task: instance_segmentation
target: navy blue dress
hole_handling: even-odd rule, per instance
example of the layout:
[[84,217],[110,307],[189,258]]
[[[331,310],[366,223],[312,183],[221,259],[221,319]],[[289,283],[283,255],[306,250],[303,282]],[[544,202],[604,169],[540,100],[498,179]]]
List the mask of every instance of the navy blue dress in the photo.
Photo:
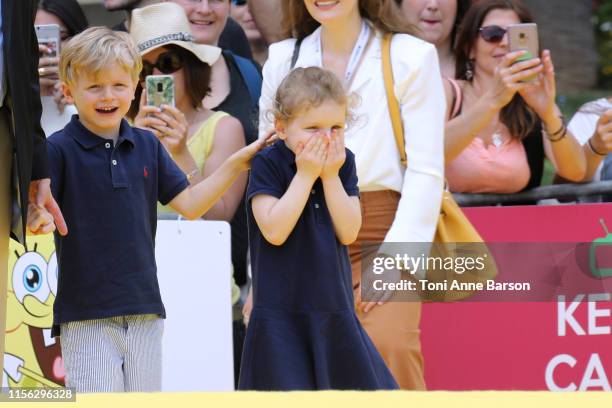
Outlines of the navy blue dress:
[[[295,156],[281,140],[262,151],[253,160],[247,194],[253,282],[254,308],[251,314],[244,346],[239,384],[240,390],[319,390],[323,389],[358,390],[397,389],[397,385],[385,363],[359,322],[354,310],[350,263],[347,248],[337,240],[325,201],[321,180],[316,181],[307,204],[294,229],[283,245],[276,247],[265,240],[253,217],[251,201],[254,196],[264,193],[281,199],[296,173]],[[346,193],[354,197],[359,195],[353,154],[348,149],[346,160],[339,173]]]

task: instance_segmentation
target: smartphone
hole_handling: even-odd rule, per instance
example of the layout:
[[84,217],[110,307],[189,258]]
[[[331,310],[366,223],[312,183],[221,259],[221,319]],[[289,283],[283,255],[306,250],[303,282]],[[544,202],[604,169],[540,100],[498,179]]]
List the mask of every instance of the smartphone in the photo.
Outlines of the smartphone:
[[[510,25],[507,30],[508,34],[508,43],[510,52],[522,50],[528,51],[525,55],[516,59],[516,62],[528,60],[539,56],[539,45],[537,24],[533,23],[525,23],[521,24]],[[525,82],[531,81],[536,79],[537,75],[524,79]]]
[[42,44],[46,46],[51,50],[51,54],[40,55],[47,57],[57,57],[59,56],[61,40],[60,39],[60,29],[59,25],[55,24],[46,24],[44,25],[35,25],[35,30],[39,44]]
[[146,95],[147,105],[159,107],[163,104],[175,106],[175,99],[174,80],[172,75],[150,75],[145,78]]

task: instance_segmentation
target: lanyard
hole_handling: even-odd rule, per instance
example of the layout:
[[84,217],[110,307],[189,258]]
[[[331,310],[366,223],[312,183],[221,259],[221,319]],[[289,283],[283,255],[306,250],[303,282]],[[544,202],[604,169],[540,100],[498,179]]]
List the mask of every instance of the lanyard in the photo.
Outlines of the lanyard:
[[[365,21],[362,21],[362,27],[357,41],[352,51],[346,70],[344,79],[347,86],[350,84],[362,58],[364,52],[369,42],[371,29]],[[319,66],[323,66],[323,59],[320,29],[317,33],[318,38],[316,38],[317,50],[319,57]]]

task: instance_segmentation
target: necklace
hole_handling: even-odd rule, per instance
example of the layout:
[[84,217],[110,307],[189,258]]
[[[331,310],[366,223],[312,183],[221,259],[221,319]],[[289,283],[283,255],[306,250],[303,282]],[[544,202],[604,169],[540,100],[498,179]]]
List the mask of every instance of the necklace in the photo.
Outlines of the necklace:
[[497,148],[498,148],[502,145],[503,141],[503,137],[500,131],[498,130],[492,135],[491,140],[493,145]]

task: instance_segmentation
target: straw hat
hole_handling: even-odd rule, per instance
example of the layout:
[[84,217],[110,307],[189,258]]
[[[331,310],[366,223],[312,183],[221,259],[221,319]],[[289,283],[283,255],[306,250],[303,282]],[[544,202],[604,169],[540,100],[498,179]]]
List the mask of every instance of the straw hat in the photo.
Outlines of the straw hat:
[[141,55],[166,45],[173,44],[189,50],[203,62],[212,65],[219,58],[221,51],[219,47],[194,43],[195,39],[191,33],[190,24],[183,8],[175,3],[164,2],[133,10],[130,25],[130,33],[136,44]]

